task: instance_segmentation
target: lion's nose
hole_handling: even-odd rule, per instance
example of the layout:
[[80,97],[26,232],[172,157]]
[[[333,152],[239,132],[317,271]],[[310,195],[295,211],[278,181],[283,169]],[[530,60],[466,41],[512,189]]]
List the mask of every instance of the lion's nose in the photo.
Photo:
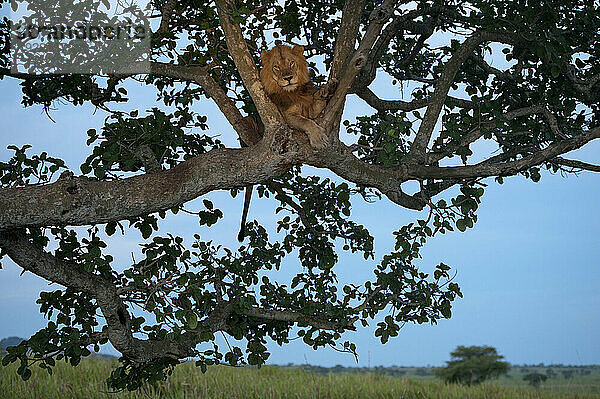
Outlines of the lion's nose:
[[292,80],[293,76],[291,75],[286,75],[288,76],[284,76],[283,79],[287,81],[288,83]]

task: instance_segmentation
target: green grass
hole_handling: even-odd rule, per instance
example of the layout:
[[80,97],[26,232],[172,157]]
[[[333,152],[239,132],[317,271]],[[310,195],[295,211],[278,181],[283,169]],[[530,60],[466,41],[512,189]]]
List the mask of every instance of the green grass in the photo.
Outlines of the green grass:
[[512,371],[516,376],[475,387],[464,387],[446,384],[428,377],[417,379],[413,376],[398,378],[375,373],[349,373],[322,375],[308,372],[298,367],[264,367],[258,370],[250,368],[211,367],[205,375],[190,362],[177,367],[169,380],[154,387],[146,387],[142,392],[110,394],[106,392],[105,380],[117,362],[100,360],[85,360],[76,368],[59,361],[52,377],[43,370],[35,370],[30,380],[24,383],[16,373],[16,366],[0,367],[0,397],[4,399],[115,398],[164,398],[169,399],[182,398],[261,398],[413,398],[507,398],[600,398],[600,383],[594,378],[588,385],[575,378],[558,383],[550,380],[538,390],[526,386],[520,387],[510,386],[509,382],[520,384],[516,377],[521,375],[518,370]]

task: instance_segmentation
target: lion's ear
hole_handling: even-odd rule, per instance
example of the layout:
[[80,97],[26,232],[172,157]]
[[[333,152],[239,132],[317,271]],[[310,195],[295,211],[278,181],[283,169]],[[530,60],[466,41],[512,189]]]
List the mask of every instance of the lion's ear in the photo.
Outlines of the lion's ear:
[[292,50],[295,54],[299,55],[303,55],[304,49],[304,47],[300,45],[295,45]]
[[262,65],[265,66],[268,60],[269,54],[269,52],[265,50],[264,49],[261,53],[260,57]]

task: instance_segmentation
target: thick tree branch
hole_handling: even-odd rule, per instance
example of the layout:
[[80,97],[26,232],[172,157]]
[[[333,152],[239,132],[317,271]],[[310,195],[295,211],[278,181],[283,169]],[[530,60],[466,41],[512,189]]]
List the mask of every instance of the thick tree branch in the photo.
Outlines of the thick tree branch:
[[[360,25],[361,14],[364,6],[364,0],[349,0],[345,2],[340,27],[337,35],[334,52],[334,56],[329,73],[328,84],[337,83],[338,77],[347,67],[351,56],[354,52],[356,42]],[[331,122],[326,127],[331,127],[333,131],[338,132],[344,107],[345,96],[341,104],[335,113]]]
[[349,56],[354,50],[360,24],[360,19],[364,4],[364,0],[349,0],[345,2],[342,14],[342,18],[336,41],[333,60],[331,65],[329,77],[330,81],[338,76],[343,69]]
[[[0,230],[23,227],[65,225],[82,225],[103,223],[133,218],[162,210],[167,210],[217,189],[241,188],[251,184],[261,183],[282,174],[294,164],[301,163],[303,156],[301,152],[293,150],[282,137],[278,142],[279,149],[260,144],[242,149],[216,149],[182,163],[171,169],[157,173],[140,175],[114,181],[94,181],[64,173],[57,182],[47,185],[0,189]],[[284,135],[288,130],[283,128],[279,134]]]
[[[410,196],[402,191],[401,184],[409,180],[421,180],[432,179],[453,180],[447,188],[457,183],[460,179],[479,178],[493,176],[509,176],[555,158],[559,155],[576,149],[591,141],[600,137],[600,128],[595,128],[574,138],[563,140],[515,161],[504,162],[508,154],[501,154],[475,165],[451,167],[426,166],[411,164],[396,168],[389,168],[368,164],[354,156],[348,147],[340,143],[325,155],[314,155],[306,162],[311,165],[329,169],[341,177],[356,184],[376,188],[389,198],[393,202],[409,209],[422,210],[426,204],[426,199],[419,193]],[[514,111],[514,114],[522,114],[531,111],[531,108]]]
[[[278,151],[262,143],[245,149],[217,149],[185,162],[169,170],[147,175],[141,175],[109,182],[99,182],[64,174],[56,183],[40,186],[0,189],[0,230],[38,226],[95,224],[134,218],[142,215],[172,208],[216,189],[238,188],[267,181],[284,173],[290,166],[306,162],[314,166],[327,168],[342,177],[357,184],[377,188],[395,203],[411,209],[422,209],[424,204],[421,199],[405,194],[400,187],[402,183],[411,179],[455,179],[514,174],[577,148],[600,136],[600,128],[596,128],[573,138],[563,140],[519,160],[505,163],[481,163],[475,165],[443,168],[431,166],[410,165],[398,170],[365,163],[354,156],[348,147],[340,143],[321,155],[289,150],[284,140],[277,141],[281,147]],[[523,109],[513,112],[523,114],[533,110]]]
[[408,177],[419,179],[453,179],[498,176],[509,176],[555,158],[557,156],[579,148],[585,144],[595,139],[600,138],[600,128],[594,128],[573,138],[554,143],[543,149],[515,161],[500,163],[490,163],[489,160],[473,165],[467,166],[445,167],[411,165],[408,170]]
[[162,15],[159,27],[156,32],[158,34],[165,33],[169,33],[169,26],[174,10],[177,5],[178,0],[167,0],[164,6],[162,11]]
[[576,160],[566,159],[561,157],[557,157],[549,161],[551,164],[564,166],[578,170],[585,170],[595,172],[600,172],[600,165],[596,165],[583,162]]
[[16,263],[25,270],[29,271],[49,281],[87,293],[93,294],[98,290],[103,289],[111,285],[111,282],[99,276],[82,271],[79,267],[73,267],[61,262],[51,255],[40,250],[29,242],[23,230],[0,231],[0,246],[5,250],[7,255]]
[[411,196],[403,192],[401,184],[407,180],[406,175],[404,170],[395,168],[387,168],[382,166],[369,164],[359,159],[351,153],[350,148],[339,142],[334,149],[322,156],[316,156],[307,162],[315,167],[321,167],[329,169],[341,177],[356,184],[376,188],[385,195],[393,202],[407,208],[417,210],[422,210],[426,203],[419,198]]

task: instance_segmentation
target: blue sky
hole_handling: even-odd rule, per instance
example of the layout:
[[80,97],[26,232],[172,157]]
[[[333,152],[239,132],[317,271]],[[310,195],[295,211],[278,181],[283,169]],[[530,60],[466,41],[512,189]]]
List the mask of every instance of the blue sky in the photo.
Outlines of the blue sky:
[[[464,233],[455,232],[432,239],[425,247],[420,265],[425,271],[442,261],[458,271],[457,279],[465,296],[454,304],[452,320],[443,320],[437,325],[406,326],[396,338],[383,345],[374,337],[372,327],[344,336],[357,343],[359,350],[359,366],[392,365],[441,365],[457,345],[492,345],[513,364],[531,363],[600,364],[600,347],[597,340],[600,329],[600,261],[600,210],[597,204],[600,193],[600,174],[585,173],[564,177],[545,173],[540,183],[533,183],[521,177],[508,178],[502,186],[490,181],[479,212],[479,220],[474,228]],[[85,143],[87,128],[101,128],[105,114],[88,106],[79,107],[57,104],[51,115],[56,122],[52,122],[39,107],[25,109],[20,105],[20,89],[15,79],[0,81],[0,117],[4,127],[0,136],[0,160],[8,159],[7,145],[33,144],[32,154],[44,151],[64,159],[75,172],[88,153]],[[20,276],[20,269],[5,258],[0,275],[0,338],[13,335],[27,337],[45,325],[35,301],[40,290],[58,289],[29,273]],[[385,200],[373,205],[354,198],[353,215],[357,221],[366,225],[376,239],[376,261],[392,247],[394,230],[418,217],[418,213],[400,208]],[[217,192],[208,196],[227,216],[210,230],[198,228],[195,218],[181,214],[161,223],[161,235],[170,230],[188,238],[195,232],[235,247],[242,198],[231,199],[227,193]],[[272,344],[270,363],[281,364],[356,365],[353,357],[326,349],[314,351],[298,341],[282,348]],[[336,268],[342,280],[370,278],[374,263],[365,263],[363,258],[344,255]],[[204,100],[195,110],[208,116],[212,134],[219,134],[225,143],[234,145],[235,139],[231,130],[212,103]],[[141,239],[136,233],[109,239],[110,249],[117,261],[126,265]],[[249,218],[268,224],[274,221],[273,202],[254,198]],[[129,109],[154,107],[152,93],[141,87],[129,87],[132,98]],[[595,142],[568,156],[597,164],[600,160],[600,142]],[[347,116],[370,112],[369,108],[351,97],[346,108]],[[285,282],[299,264],[292,258],[283,268],[280,276]],[[379,81],[374,88],[387,95],[388,83]],[[199,207],[196,199],[187,208]],[[333,176],[319,170],[321,176]]]

